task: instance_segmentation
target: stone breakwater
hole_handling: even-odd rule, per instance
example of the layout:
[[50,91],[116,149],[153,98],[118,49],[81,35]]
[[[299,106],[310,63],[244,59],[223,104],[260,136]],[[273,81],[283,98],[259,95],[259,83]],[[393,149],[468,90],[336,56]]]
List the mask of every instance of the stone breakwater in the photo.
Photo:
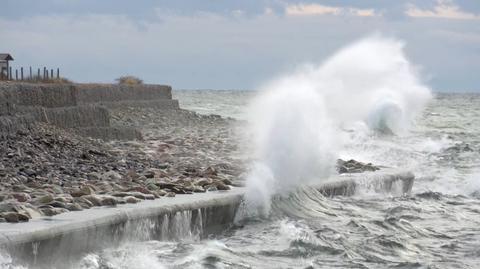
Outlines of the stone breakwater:
[[[96,206],[114,206],[118,204],[133,203],[184,194],[229,189],[233,185],[243,185],[236,180],[241,172],[240,165],[230,159],[236,146],[232,139],[230,124],[234,122],[214,116],[200,116],[195,113],[178,109],[178,102],[171,100],[171,88],[166,86],[124,87],[105,85],[42,85],[1,83],[0,87],[1,113],[0,120],[6,128],[1,129],[0,154],[0,221],[15,222],[27,221],[33,218],[42,218],[70,211],[84,210]],[[116,140],[108,143],[84,137],[96,132],[113,139],[119,139],[108,129],[121,128],[135,134],[145,132],[146,140]]]

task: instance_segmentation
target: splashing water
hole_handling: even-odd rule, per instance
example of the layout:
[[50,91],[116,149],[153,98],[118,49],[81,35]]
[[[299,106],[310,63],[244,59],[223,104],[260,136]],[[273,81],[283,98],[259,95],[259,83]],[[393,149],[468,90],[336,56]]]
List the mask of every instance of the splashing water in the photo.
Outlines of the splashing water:
[[247,179],[247,196],[248,206],[262,214],[267,214],[270,206],[270,198],[273,193],[281,193],[295,186],[326,178],[333,170],[333,165],[345,139],[344,129],[359,126],[368,126],[367,130],[400,135],[404,134],[431,97],[430,90],[421,84],[414,68],[405,57],[402,42],[377,36],[373,36],[357,42],[341,50],[321,65],[317,66],[311,65],[302,68],[295,73],[281,78],[266,85],[259,96],[251,103],[249,120],[251,124],[255,148],[255,162]]

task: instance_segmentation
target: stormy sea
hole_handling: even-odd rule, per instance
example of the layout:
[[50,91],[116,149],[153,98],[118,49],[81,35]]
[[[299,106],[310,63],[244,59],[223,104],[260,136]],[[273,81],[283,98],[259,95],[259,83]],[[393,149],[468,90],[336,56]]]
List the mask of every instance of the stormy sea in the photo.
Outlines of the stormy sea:
[[[152,241],[133,243],[117,248],[87,255],[82,261],[82,268],[478,268],[480,259],[480,94],[445,94],[435,94],[410,132],[403,136],[382,136],[374,135],[355,138],[357,142],[351,144],[341,153],[343,157],[370,161],[380,165],[409,168],[416,176],[411,195],[395,196],[361,191],[353,196],[326,198],[312,188],[297,188],[289,197],[276,199],[272,202],[269,216],[247,219],[224,233],[208,239],[201,239],[185,231],[184,238],[177,242]],[[240,91],[178,91],[174,93],[184,107],[202,113],[215,114],[242,119],[242,109],[256,94],[252,92]]]
[[[404,57],[402,42],[372,37],[345,48],[322,63],[307,65],[260,87],[259,91],[223,90],[176,90],[173,94],[183,108],[203,114],[215,114],[235,119],[247,126],[245,131],[252,160],[245,177],[247,192],[241,215],[233,226],[222,233],[205,238],[181,228],[178,240],[135,242],[85,255],[78,263],[79,268],[480,268],[480,95],[464,93],[439,93],[420,80],[418,69]],[[353,196],[326,197],[308,184],[318,182],[334,173],[336,158],[370,162],[380,167],[398,167],[415,173],[415,181],[410,194],[377,193],[361,186]]]

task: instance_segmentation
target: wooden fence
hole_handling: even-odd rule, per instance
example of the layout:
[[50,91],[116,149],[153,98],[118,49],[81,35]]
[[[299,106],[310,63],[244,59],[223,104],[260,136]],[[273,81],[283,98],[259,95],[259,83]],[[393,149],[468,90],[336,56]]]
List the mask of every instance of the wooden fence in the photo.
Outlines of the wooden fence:
[[39,68],[37,70],[33,70],[32,67],[26,68],[21,67],[20,69],[13,69],[10,66],[9,69],[5,71],[0,72],[0,80],[21,81],[39,81],[37,80],[45,81],[57,79],[60,79],[60,69],[57,67],[54,73],[54,69],[48,69],[44,66],[43,69]]

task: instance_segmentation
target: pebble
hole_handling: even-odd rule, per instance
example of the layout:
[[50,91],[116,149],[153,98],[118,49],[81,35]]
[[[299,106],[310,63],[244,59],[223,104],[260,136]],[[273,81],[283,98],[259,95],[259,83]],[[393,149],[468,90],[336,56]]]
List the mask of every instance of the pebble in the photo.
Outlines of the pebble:
[[242,162],[232,161],[231,156],[236,149],[237,138],[230,135],[233,121],[218,117],[204,116],[184,110],[160,111],[149,108],[131,108],[112,111],[112,122],[122,124],[128,123],[141,128],[146,139],[142,141],[104,143],[78,136],[67,131],[43,124],[39,124],[30,131],[24,131],[9,135],[0,141],[0,208],[0,221],[22,221],[43,216],[52,216],[70,211],[77,211],[97,206],[112,206],[123,203],[137,203],[143,200],[151,200],[183,194],[219,190],[227,190],[232,183],[231,178],[236,178],[244,171]]

